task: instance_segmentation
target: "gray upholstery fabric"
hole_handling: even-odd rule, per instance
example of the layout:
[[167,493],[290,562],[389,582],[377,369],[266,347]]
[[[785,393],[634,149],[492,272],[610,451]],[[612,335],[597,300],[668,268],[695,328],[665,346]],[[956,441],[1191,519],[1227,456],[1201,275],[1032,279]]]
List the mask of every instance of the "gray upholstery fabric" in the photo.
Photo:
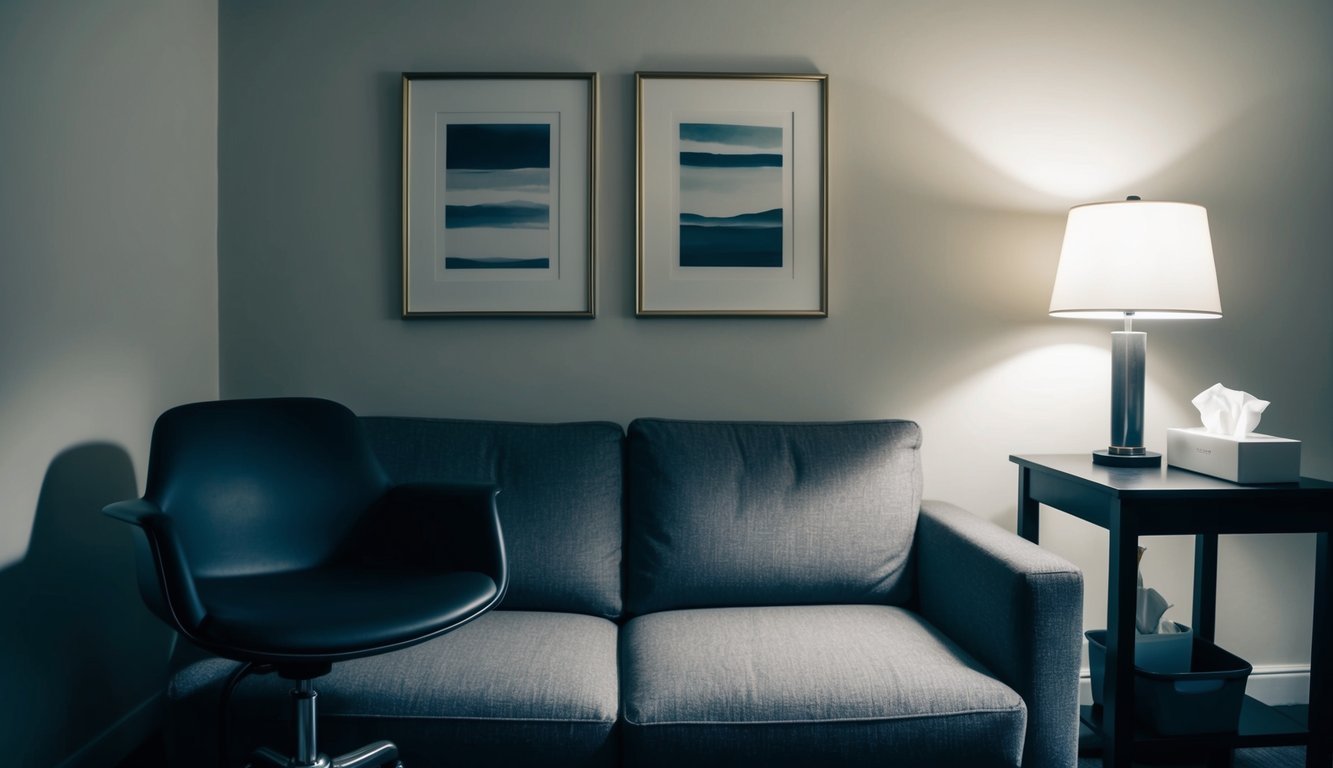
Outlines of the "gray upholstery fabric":
[[519,423],[411,418],[367,417],[362,419],[376,453],[390,477],[399,482],[481,482],[501,485],[497,502],[509,558],[510,586],[502,607],[508,609],[567,611],[615,618],[621,613],[621,580],[623,429],[610,423],[523,424]]
[[1023,697],[1029,707],[1024,767],[1063,768],[1076,763],[1078,728],[1078,684],[1082,631],[1082,575],[1078,568],[1064,559],[950,504],[928,501],[923,503],[917,536],[920,610],[924,616],[977,658]]
[[656,613],[631,619],[621,631],[621,654],[625,756],[629,765],[830,765],[1017,766],[1022,749],[1025,717],[1023,700],[917,615],[892,606],[847,605],[700,609]]
[[[617,764],[619,749],[614,730],[618,709],[617,626],[598,617],[556,613],[493,611],[448,635],[401,651],[336,664],[330,674],[315,681],[321,722],[320,749],[331,755],[384,737],[396,742],[408,766],[576,766]],[[222,682],[237,663],[209,657],[184,663],[173,675],[169,689],[168,748],[176,765],[199,765],[198,757],[215,752],[217,708]],[[285,751],[291,738],[289,682],[267,675],[248,678],[237,688],[230,709],[235,724],[227,742],[235,747],[232,758],[242,758],[245,751],[264,744]]]
[[626,608],[632,615],[677,608],[737,605],[904,602],[912,593],[910,560],[922,485],[919,455],[920,429],[913,422],[793,423],[698,422],[640,418],[628,428],[628,487]]
[[[332,754],[384,737],[398,742],[408,766],[681,766],[786,765],[1013,766],[1069,766],[1075,761],[1082,585],[1079,571],[1062,559],[949,505],[921,501],[920,430],[908,421],[813,424],[635,421],[626,440],[617,424],[550,425],[366,417],[366,429],[387,472],[398,481],[496,482],[511,564],[511,588],[504,607],[444,637],[396,653],[344,662],[319,681],[322,749]],[[200,766],[215,759],[217,704],[223,680],[238,665],[181,648],[168,693],[166,742],[174,764]],[[245,680],[233,701],[232,765],[260,743],[287,750],[291,735],[287,682],[263,675]],[[621,616],[622,470],[627,460],[625,612],[638,615],[619,629],[612,621]]]

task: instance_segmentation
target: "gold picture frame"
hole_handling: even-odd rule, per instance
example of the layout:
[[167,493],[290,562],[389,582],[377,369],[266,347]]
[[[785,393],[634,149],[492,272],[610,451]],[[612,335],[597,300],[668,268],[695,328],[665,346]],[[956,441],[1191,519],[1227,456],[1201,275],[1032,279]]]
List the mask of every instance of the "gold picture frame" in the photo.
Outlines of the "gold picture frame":
[[402,310],[403,318],[457,316],[596,316],[596,186],[599,90],[597,73],[410,73],[403,73]]
[[828,76],[823,74],[781,74],[638,72],[636,78],[636,316],[749,316],[824,317],[828,316],[827,177]]

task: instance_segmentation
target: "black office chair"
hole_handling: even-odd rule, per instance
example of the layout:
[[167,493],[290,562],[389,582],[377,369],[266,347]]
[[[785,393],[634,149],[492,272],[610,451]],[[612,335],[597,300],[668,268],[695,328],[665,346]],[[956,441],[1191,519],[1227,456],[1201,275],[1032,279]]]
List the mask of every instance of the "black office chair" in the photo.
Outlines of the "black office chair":
[[372,454],[357,418],[340,404],[316,399],[225,400],[180,406],[161,415],[153,430],[145,497],[106,506],[105,514],[136,525],[136,557],[141,593],[150,610],[194,643],[224,658],[275,667],[280,676],[297,682],[292,692],[297,730],[295,758],[264,748],[253,753],[253,762],[289,768],[346,768],[381,765],[398,760],[397,746],[383,740],[331,760],[317,751],[314,679],[328,673],[334,662],[393,651],[447,633],[496,606],[507,588],[507,563],[495,504],[496,488],[488,486],[391,485]]

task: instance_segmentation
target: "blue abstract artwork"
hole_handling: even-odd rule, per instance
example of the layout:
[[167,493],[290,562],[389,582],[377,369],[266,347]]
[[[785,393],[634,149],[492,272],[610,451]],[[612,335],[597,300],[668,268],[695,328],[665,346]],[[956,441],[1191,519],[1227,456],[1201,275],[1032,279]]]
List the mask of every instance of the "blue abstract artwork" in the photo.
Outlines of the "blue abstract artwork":
[[481,269],[548,269],[551,261],[551,124],[544,123],[453,123],[446,126],[444,227],[446,231],[447,254],[443,262],[446,270]]
[[679,128],[680,229],[679,260],[680,267],[783,267],[783,131],[782,127],[712,123],[680,123]]

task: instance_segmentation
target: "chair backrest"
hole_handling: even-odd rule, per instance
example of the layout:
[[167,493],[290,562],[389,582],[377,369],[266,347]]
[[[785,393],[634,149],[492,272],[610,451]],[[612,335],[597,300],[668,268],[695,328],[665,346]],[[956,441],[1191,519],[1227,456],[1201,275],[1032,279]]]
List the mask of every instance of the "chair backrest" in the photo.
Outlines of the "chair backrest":
[[309,567],[331,558],[349,528],[383,493],[388,484],[363,435],[360,422],[346,407],[322,399],[280,398],[195,403],[170,409],[158,418],[152,436],[146,497],[171,517],[192,571],[198,576],[233,575]]

